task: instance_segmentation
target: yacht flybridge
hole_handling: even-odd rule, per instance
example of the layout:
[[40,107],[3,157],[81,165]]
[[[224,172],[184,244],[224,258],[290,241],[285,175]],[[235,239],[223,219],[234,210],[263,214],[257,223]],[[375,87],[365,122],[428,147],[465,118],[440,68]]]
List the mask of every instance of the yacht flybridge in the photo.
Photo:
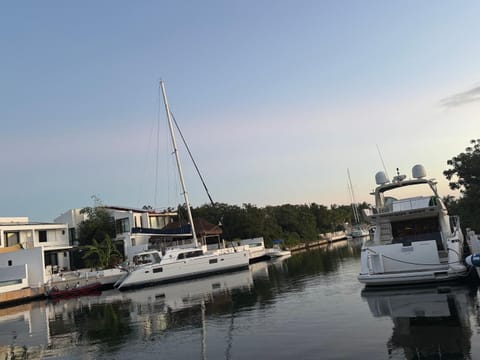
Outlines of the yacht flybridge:
[[[436,183],[433,179],[425,179],[426,173],[423,165],[415,165],[412,169],[412,179],[406,179],[406,175],[400,175],[397,168],[397,176],[390,182],[383,171],[376,174],[375,205],[374,209],[366,212],[367,218],[376,228],[373,239],[362,246],[361,257],[361,271],[358,277],[359,281],[369,286],[393,285],[443,281],[456,279],[467,275],[467,269],[463,260],[463,246],[464,238],[460,228],[460,222],[457,216],[449,216],[445,206],[437,192]],[[418,188],[422,189],[419,196]]]

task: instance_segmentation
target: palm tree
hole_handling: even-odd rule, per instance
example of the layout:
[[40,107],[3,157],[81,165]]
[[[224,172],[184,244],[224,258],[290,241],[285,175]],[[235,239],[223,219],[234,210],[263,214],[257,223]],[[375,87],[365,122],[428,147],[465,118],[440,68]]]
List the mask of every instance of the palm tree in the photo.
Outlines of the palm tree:
[[96,239],[92,239],[92,245],[85,245],[84,248],[86,251],[82,257],[84,259],[88,259],[92,267],[96,267],[105,269],[111,267],[121,259],[122,255],[108,234],[103,241],[99,243]]

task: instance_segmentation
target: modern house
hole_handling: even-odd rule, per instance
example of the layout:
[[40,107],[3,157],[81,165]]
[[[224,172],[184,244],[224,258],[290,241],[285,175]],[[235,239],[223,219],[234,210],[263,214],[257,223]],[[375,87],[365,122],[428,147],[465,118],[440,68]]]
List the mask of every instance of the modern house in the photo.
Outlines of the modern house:
[[[9,292],[25,289],[33,289],[41,292],[44,284],[50,278],[51,274],[63,270],[69,270],[70,263],[69,252],[72,246],[68,238],[68,229],[67,224],[32,222],[26,217],[0,217],[0,295],[8,297]],[[1,303],[5,298],[0,298]],[[23,297],[29,297],[28,293]]]
[[[124,253],[127,258],[131,258],[136,253],[146,250],[151,242],[148,242],[162,229],[174,220],[177,215],[175,211],[160,211],[149,209],[143,209],[115,206],[102,206],[115,219],[116,236],[114,241],[123,241]],[[54,220],[57,223],[64,223],[68,224],[68,230],[71,242],[76,245],[76,231],[81,222],[87,219],[87,214],[81,212],[81,209],[71,209],[62,214]]]
[[149,209],[139,209],[115,206],[105,206],[115,220],[116,236],[115,240],[119,241],[123,241],[124,247],[124,253],[127,258],[132,258],[134,254],[146,250],[151,242],[152,237],[155,237],[158,232],[172,222],[177,215],[176,211],[160,211]]

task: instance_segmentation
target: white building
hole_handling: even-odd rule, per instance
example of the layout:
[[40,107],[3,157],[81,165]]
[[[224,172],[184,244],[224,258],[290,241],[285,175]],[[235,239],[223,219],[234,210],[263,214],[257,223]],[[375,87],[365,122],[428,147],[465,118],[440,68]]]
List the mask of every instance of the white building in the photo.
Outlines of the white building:
[[0,293],[27,288],[37,288],[43,286],[53,272],[63,270],[68,270],[70,266],[69,251],[72,247],[68,238],[68,228],[66,224],[30,222],[28,217],[0,217]]
[[[175,211],[159,211],[148,209],[140,209],[127,207],[113,206],[103,206],[115,220],[116,235],[115,240],[123,242],[124,248],[124,253],[127,258],[131,258],[135,254],[148,248],[149,242],[155,236],[155,232],[157,232],[173,221],[177,214]],[[54,222],[68,224],[70,240],[75,244],[75,234],[80,223],[88,218],[87,213],[81,213],[81,209],[72,209],[67,211],[55,219]]]
[[116,236],[116,240],[123,241],[125,256],[130,259],[135,254],[147,249],[151,239],[155,236],[155,232],[160,230],[173,221],[178,213],[171,211],[161,211],[112,206],[105,206],[115,220]]

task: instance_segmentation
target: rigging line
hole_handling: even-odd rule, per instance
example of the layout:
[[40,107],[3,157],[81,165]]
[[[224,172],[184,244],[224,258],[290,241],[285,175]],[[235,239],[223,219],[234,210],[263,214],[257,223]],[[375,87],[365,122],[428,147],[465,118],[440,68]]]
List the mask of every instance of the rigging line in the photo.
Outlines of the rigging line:
[[209,192],[205,182],[195,161],[186,141],[184,137],[172,112],[170,110],[170,113],[177,129],[183,142],[191,160],[192,161],[197,172],[200,178],[204,188],[210,201],[212,206],[215,207],[215,204]]

